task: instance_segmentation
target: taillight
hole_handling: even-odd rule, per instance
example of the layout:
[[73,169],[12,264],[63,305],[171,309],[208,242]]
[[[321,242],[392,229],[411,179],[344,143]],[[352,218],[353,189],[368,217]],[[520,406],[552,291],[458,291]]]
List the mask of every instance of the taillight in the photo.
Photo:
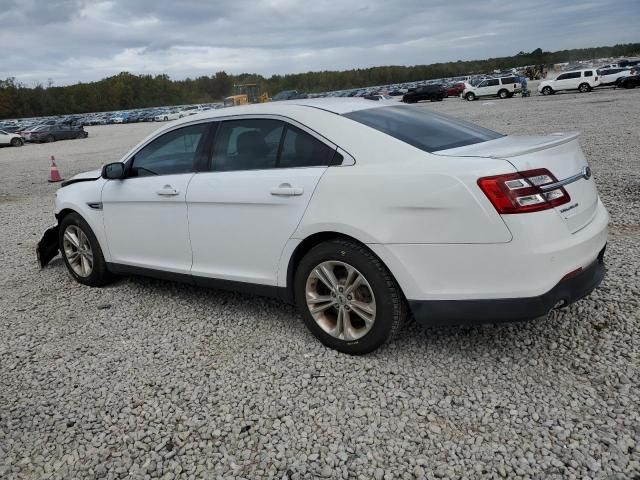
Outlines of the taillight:
[[511,214],[535,212],[550,209],[570,201],[570,196],[563,186],[550,190],[541,188],[558,181],[547,169],[536,169],[526,171],[489,177],[480,178],[477,183],[496,209],[501,214]]

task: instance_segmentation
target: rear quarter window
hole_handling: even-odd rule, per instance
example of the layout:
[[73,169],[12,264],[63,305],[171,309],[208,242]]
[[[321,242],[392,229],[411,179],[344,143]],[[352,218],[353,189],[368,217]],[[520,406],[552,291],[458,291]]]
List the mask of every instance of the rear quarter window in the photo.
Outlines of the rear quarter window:
[[474,124],[415,106],[390,106],[388,107],[372,108],[352,112],[342,115],[348,118],[377,130],[426,152],[434,152],[484,142],[502,137],[503,135]]

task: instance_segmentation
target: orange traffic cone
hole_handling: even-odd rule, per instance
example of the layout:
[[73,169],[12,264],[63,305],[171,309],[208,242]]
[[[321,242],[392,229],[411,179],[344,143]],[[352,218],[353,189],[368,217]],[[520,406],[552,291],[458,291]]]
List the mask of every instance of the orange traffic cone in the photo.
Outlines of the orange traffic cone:
[[51,165],[49,177],[48,182],[52,183],[57,182],[59,182],[63,180],[57,167],[54,156],[52,154],[51,159]]

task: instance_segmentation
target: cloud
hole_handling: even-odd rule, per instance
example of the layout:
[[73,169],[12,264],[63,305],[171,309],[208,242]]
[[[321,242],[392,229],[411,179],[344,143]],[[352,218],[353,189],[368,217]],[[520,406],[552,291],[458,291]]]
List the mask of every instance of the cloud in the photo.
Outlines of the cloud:
[[595,46],[637,41],[635,24],[640,12],[637,0],[603,0],[591,3],[548,0],[517,2],[464,0],[453,2],[449,0],[401,0],[394,2],[375,0],[353,0],[339,3],[327,0],[237,0],[233,2],[204,0],[49,0],[0,0],[0,44],[3,50],[0,78],[12,76],[25,83],[46,82],[50,77],[56,85],[95,80],[124,71],[153,74],[168,73],[173,79],[209,75],[223,69],[230,73],[255,72],[265,75],[398,64],[407,65],[507,55],[540,47],[547,50]]

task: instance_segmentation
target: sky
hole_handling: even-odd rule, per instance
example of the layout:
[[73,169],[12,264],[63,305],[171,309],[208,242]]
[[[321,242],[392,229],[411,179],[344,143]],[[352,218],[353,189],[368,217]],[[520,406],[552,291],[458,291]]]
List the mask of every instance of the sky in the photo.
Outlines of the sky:
[[167,74],[174,79],[211,75],[220,70],[235,74],[245,72],[269,75],[324,70],[336,70],[385,65],[410,65],[505,56],[541,48],[548,51],[639,42],[640,0],[539,0],[519,1],[497,0],[316,0],[312,1],[292,0],[0,0],[0,79],[12,77],[28,85],[43,84],[64,85],[97,80],[124,71],[136,74]]

